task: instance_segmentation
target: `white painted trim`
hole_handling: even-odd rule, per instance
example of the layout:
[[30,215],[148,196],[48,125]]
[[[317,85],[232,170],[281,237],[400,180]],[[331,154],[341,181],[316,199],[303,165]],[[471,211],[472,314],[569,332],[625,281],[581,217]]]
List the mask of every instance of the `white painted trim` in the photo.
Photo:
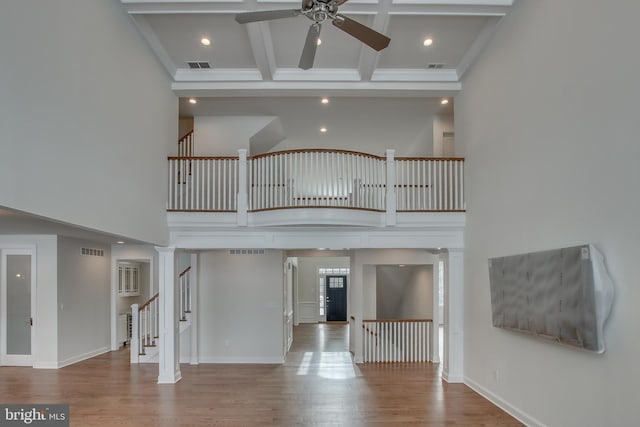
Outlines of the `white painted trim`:
[[212,81],[216,82],[227,81],[262,81],[262,75],[258,69],[225,69],[195,70],[184,68],[178,68],[175,73],[175,82],[193,82]]
[[375,70],[371,77],[371,81],[378,82],[403,82],[407,81],[418,82],[455,82],[459,81],[459,77],[457,71],[453,69],[430,70],[426,69],[400,69],[384,68]]
[[464,384],[515,418],[524,424],[531,427],[547,427],[547,425],[536,419],[524,411],[516,407],[470,378],[465,376],[464,379]]
[[73,356],[64,360],[58,362],[56,368],[62,368],[91,358],[110,352],[111,350],[108,346],[104,346],[104,347],[84,353],[79,355]]
[[198,329],[198,321],[199,299],[198,295],[199,285],[199,277],[198,273],[199,269],[198,265],[199,259],[199,254],[190,254],[190,265],[191,269],[190,274],[191,298],[190,331],[190,357],[188,361],[191,365],[197,365],[199,362],[198,356],[199,352]]
[[460,82],[363,82],[328,81],[269,81],[255,82],[251,81],[239,82],[235,81],[225,82],[200,81],[196,82],[175,82],[171,84],[171,88],[178,97],[185,97],[192,96],[194,91],[198,91],[199,96],[206,97],[226,96],[233,97],[250,96],[254,97],[277,96],[340,96],[347,97],[351,96],[368,97],[398,97],[451,96],[456,94],[461,90],[462,86]]
[[[9,245],[0,247],[0,366],[33,366],[35,358],[37,342],[37,295],[37,245]],[[7,290],[6,273],[6,255],[27,255],[31,256],[30,269],[30,316],[33,321],[30,332],[30,336],[31,342],[30,347],[31,353],[28,355],[10,355],[6,353],[7,349],[6,324],[7,307],[6,294]]]
[[277,226],[314,225],[320,224],[325,225],[338,225],[342,226],[346,225],[357,226],[384,226],[386,214],[381,212],[333,208],[298,208],[294,209],[286,209],[272,210],[250,213],[248,219],[248,226],[253,227]]
[[203,364],[207,363],[210,364],[279,364],[284,364],[284,357],[280,356],[267,357],[259,356],[243,356],[233,357],[225,356],[223,357],[200,357],[200,363]]
[[318,69],[302,70],[298,68],[277,68],[273,76],[274,81],[349,81],[360,81],[361,77],[357,69]]

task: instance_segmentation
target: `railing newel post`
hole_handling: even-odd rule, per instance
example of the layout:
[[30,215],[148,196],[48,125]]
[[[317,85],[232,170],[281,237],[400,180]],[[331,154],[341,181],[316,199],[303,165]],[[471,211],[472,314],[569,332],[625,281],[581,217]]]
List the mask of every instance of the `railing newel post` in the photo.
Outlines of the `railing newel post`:
[[239,156],[238,179],[237,208],[237,226],[248,226],[248,192],[247,153],[247,149],[239,149],[238,152]]
[[386,226],[392,226],[396,225],[396,212],[397,206],[395,185],[396,183],[395,158],[395,149],[387,149],[386,152]]

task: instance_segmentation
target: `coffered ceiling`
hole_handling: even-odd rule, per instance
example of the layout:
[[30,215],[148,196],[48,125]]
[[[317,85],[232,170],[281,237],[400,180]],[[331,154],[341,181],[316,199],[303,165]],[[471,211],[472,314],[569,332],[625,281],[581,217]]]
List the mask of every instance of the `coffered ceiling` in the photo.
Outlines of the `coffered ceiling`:
[[[314,96],[319,94],[333,96],[382,96],[403,97],[450,96],[459,91],[462,76],[489,40],[493,30],[515,0],[350,0],[340,6],[338,12],[392,38],[389,46],[379,53],[327,22],[323,24],[313,69],[301,70],[297,66],[311,21],[304,16],[241,25],[234,20],[236,13],[259,10],[300,9],[300,1],[278,0],[193,0],[189,1],[145,0],[120,0],[173,80],[172,87],[178,96]],[[191,69],[188,62],[208,63],[211,68]],[[432,38],[433,44],[427,48],[423,44],[424,38]],[[212,43],[205,47],[200,41],[205,36]]]

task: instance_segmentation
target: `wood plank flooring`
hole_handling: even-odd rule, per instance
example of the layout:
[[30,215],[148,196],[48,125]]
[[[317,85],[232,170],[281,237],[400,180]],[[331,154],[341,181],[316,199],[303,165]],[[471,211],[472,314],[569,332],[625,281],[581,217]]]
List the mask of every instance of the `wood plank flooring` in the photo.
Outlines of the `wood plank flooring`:
[[181,365],[183,379],[175,385],[157,385],[157,364],[129,365],[127,350],[110,353],[58,370],[39,370],[28,368],[0,367],[0,403],[69,403],[71,410],[71,426],[355,426],[521,426],[518,422],[464,385],[448,384],[440,379],[440,365],[399,363],[354,365],[347,350],[347,325],[300,325],[294,329],[294,343],[284,365]]

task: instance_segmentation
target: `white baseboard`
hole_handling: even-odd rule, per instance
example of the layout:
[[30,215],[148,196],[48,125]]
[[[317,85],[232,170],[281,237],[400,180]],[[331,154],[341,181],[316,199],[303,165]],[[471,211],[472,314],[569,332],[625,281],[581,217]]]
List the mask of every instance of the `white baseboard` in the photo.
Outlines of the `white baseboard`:
[[202,364],[204,363],[219,364],[283,364],[285,359],[281,356],[277,357],[262,357],[256,356],[258,357],[199,357],[198,362]]
[[91,358],[111,351],[110,346],[106,346],[99,349],[93,350],[89,352],[71,357],[57,363],[57,368],[62,368]]
[[485,398],[527,426],[532,427],[547,427],[546,425],[525,412],[516,407],[471,379],[465,376],[463,383]]
[[58,363],[56,362],[35,362],[33,366],[34,369],[58,369]]

